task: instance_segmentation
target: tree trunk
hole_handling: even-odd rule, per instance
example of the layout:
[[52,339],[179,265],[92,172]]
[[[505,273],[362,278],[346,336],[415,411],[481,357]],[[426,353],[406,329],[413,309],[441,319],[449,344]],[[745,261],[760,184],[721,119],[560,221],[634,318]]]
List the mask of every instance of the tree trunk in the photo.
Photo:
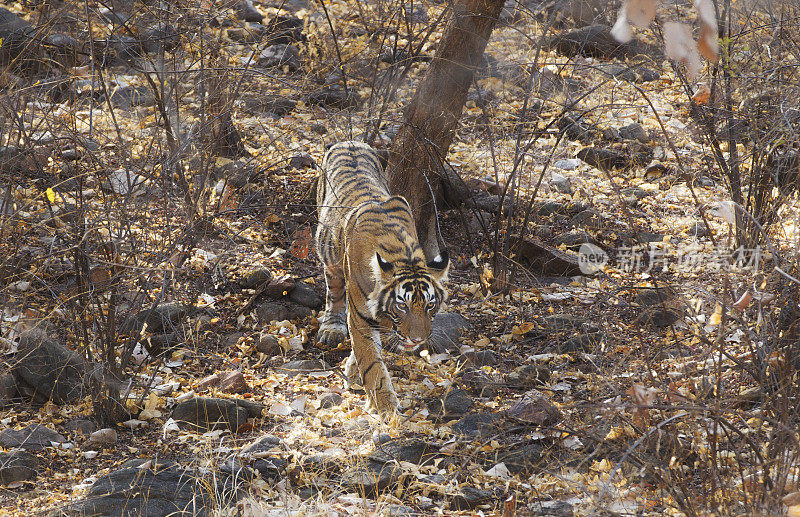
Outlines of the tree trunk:
[[440,188],[444,160],[451,144],[474,73],[481,60],[487,43],[505,0],[457,0],[452,7],[454,11],[446,27],[436,54],[405,112],[405,119],[391,148],[388,169],[391,191],[407,198],[414,214],[419,238],[427,258],[434,258],[440,251],[439,235],[433,200]]

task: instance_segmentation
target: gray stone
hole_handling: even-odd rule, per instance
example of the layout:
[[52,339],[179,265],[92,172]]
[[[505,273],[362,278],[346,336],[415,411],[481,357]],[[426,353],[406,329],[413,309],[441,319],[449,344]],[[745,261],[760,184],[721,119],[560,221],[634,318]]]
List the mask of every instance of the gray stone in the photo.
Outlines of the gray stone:
[[245,446],[240,451],[238,455],[247,458],[249,457],[254,458],[258,456],[280,448],[282,443],[280,439],[273,435],[265,435]]
[[517,367],[513,371],[506,375],[506,382],[510,388],[522,389],[545,385],[550,380],[550,371],[545,367],[533,364],[525,364]]
[[82,418],[78,418],[69,421],[64,424],[64,429],[69,432],[82,435],[84,438],[88,438],[97,428],[96,424],[90,420]]
[[661,54],[659,49],[635,39],[627,43],[619,43],[611,34],[609,25],[596,24],[559,34],[550,39],[546,47],[568,57],[574,57],[579,55],[604,59],[633,57],[640,54],[648,54],[656,56]]
[[289,294],[289,300],[300,305],[314,309],[317,309],[322,307],[324,301],[322,297],[317,293],[315,289],[305,282],[298,282]]
[[640,123],[633,123],[619,128],[619,134],[621,138],[629,140],[636,140],[642,143],[646,143],[650,141],[650,138],[647,132]]
[[278,339],[273,335],[265,333],[261,333],[256,340],[256,349],[260,352],[270,356],[278,355],[282,351]]
[[474,406],[474,402],[467,392],[462,389],[455,389],[446,393],[444,398],[437,398],[431,399],[428,403],[428,409],[433,413],[444,418],[457,418],[462,416],[471,410]]
[[300,54],[298,49],[291,45],[283,44],[276,44],[268,47],[261,52],[258,58],[258,65],[269,68],[276,67],[281,68],[285,66],[291,72],[295,71],[301,68],[302,62]]
[[53,443],[61,443],[65,441],[65,438],[57,432],[38,424],[32,424],[21,430],[8,428],[0,432],[0,445],[6,448],[22,448],[28,450],[39,450],[47,447],[51,447]]
[[247,410],[241,407],[234,400],[216,398],[197,397],[180,403],[173,409],[172,418],[185,428],[203,432],[213,429],[221,429],[226,428],[235,433],[239,427],[247,422],[248,414]]
[[547,457],[545,456],[546,450],[544,446],[537,443],[530,443],[517,446],[505,447],[487,454],[482,459],[483,463],[488,467],[501,463],[505,464],[511,474],[515,475],[520,474],[528,476],[549,466],[546,462]]
[[322,395],[320,399],[320,409],[325,409],[337,406],[342,403],[342,396],[339,394],[334,392],[330,392]]
[[451,428],[454,433],[467,436],[474,439],[483,439],[493,436],[502,432],[507,425],[507,421],[502,415],[495,413],[482,412],[467,414],[458,421],[452,424]]
[[176,331],[188,314],[188,309],[185,305],[176,302],[174,303],[164,303],[159,305],[152,309],[146,309],[139,312],[127,320],[125,324],[125,329],[135,333],[140,332],[145,324],[147,325],[147,332],[156,333],[162,333],[166,331]]
[[556,235],[553,239],[553,243],[555,246],[559,246],[563,245],[568,248],[578,250],[582,244],[588,243],[596,246],[600,246],[600,242],[585,231],[572,231],[564,234]]
[[261,323],[268,323],[272,321],[295,320],[304,318],[312,314],[312,309],[294,303],[275,300],[266,300],[256,306],[256,313]]
[[277,371],[285,373],[289,373],[294,375],[301,374],[305,374],[313,372],[330,371],[330,366],[324,361],[316,359],[310,359],[308,360],[297,360],[286,362],[281,366],[276,368]]
[[472,326],[465,317],[457,313],[442,312],[435,315],[431,323],[432,328],[431,335],[427,342],[427,346],[433,351],[437,353],[441,353],[458,347],[460,338],[463,332]]
[[52,513],[52,515],[131,516],[209,516],[214,508],[214,498],[220,495],[213,492],[214,482],[198,472],[185,469],[173,462],[157,462],[153,459],[153,465],[144,467],[145,460],[138,459],[123,463],[121,468],[99,478],[89,489],[84,498]]
[[241,20],[248,22],[257,22],[259,23],[263,21],[263,16],[257,8],[253,4],[252,0],[238,0],[234,7],[237,15]]
[[271,272],[267,269],[257,269],[247,273],[239,280],[239,284],[244,288],[251,289],[255,289],[261,286],[261,285],[269,283],[272,279]]
[[174,26],[168,23],[161,22],[148,27],[144,33],[141,43],[145,52],[152,53],[168,52],[176,48],[180,45],[180,34]]
[[530,504],[529,509],[532,513],[530,514],[535,517],[573,517],[574,513],[573,506],[569,503],[565,501],[555,500],[549,501],[541,501]]
[[479,505],[490,502],[494,497],[492,493],[486,490],[475,487],[466,486],[462,489],[462,493],[453,496],[450,502],[450,508],[457,511],[473,510]]
[[43,331],[34,330],[24,333],[20,340],[15,363],[11,369],[17,381],[17,386],[20,391],[30,394],[36,402],[51,400],[57,404],[64,404],[73,402],[84,395],[84,377],[87,371],[86,361],[80,355],[48,337]]
[[498,392],[497,383],[491,378],[484,371],[476,369],[465,369],[461,375],[461,379],[468,391],[477,397],[494,398]]
[[320,105],[324,107],[329,107],[341,109],[357,108],[361,103],[361,98],[352,88],[346,91],[342,88],[338,86],[328,86],[311,93],[305,98],[308,104]]
[[587,209],[575,215],[571,221],[574,226],[581,227],[587,229],[595,229],[593,230],[601,229],[606,225],[601,214],[597,211],[593,209]]
[[594,332],[590,333],[584,333],[568,338],[560,349],[564,352],[590,352],[595,350],[603,340],[605,336],[603,332]]
[[571,159],[566,159],[558,160],[552,165],[556,168],[564,170],[573,170],[580,166],[581,162],[578,158],[573,158]]
[[17,482],[30,480],[35,478],[40,467],[40,463],[37,457],[30,453],[25,451],[15,451],[11,452],[0,452],[0,484],[5,485]]
[[245,99],[244,102],[245,108],[254,113],[268,113],[275,116],[281,117],[286,115],[293,111],[297,105],[298,101],[287,97],[276,95],[264,95]]
[[141,106],[153,106],[155,103],[155,97],[149,87],[143,86],[130,86],[130,85],[114,89],[109,100],[114,107],[125,110],[129,110],[134,107]]
[[469,351],[461,354],[459,362],[468,362],[477,367],[488,366],[492,366],[498,364],[498,359],[497,354],[490,350],[479,350],[475,351]]
[[701,221],[697,221],[687,230],[687,234],[696,238],[701,238],[705,237],[709,235],[709,230],[706,224]]
[[636,318],[635,323],[639,325],[644,325],[649,324],[661,328],[668,327],[675,323],[682,318],[681,312],[677,310],[669,308],[661,308],[648,310],[642,313]]
[[537,390],[527,391],[524,396],[507,410],[507,415],[512,418],[522,423],[540,426],[549,426],[558,422],[563,418],[561,413],[555,406],[546,396],[545,394]]
[[678,293],[671,287],[666,286],[664,287],[649,288],[645,287],[637,288],[635,296],[636,301],[639,305],[646,306],[650,306],[663,305],[675,299]]
[[0,408],[1,408],[11,403],[18,395],[16,381],[12,373],[8,373],[0,375]]
[[408,462],[420,465],[427,464],[437,457],[438,447],[415,438],[393,440],[377,447],[373,452],[366,456],[358,459],[355,465],[344,472],[340,480],[343,487],[362,491],[370,497],[397,481],[402,472],[398,462]]

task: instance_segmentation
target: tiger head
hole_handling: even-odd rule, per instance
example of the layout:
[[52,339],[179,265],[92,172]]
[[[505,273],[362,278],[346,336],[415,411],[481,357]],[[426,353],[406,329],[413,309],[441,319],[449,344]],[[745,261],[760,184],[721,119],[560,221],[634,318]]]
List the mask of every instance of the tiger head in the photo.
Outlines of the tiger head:
[[377,251],[375,258],[380,271],[382,288],[379,293],[375,315],[389,323],[393,331],[400,336],[401,347],[405,353],[413,353],[430,337],[432,318],[439,310],[446,297],[446,293],[442,285],[446,278],[449,264],[449,255],[445,251],[426,264],[423,259],[399,260],[392,262],[385,260]]

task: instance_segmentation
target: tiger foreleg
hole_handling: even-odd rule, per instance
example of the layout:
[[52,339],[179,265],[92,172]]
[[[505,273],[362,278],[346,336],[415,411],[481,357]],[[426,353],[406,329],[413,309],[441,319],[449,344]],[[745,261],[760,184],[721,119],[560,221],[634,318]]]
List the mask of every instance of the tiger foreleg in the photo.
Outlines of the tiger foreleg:
[[[348,314],[348,319],[353,346],[352,353],[345,366],[345,374],[352,379],[351,374],[355,373],[356,368],[360,374],[363,386],[367,394],[369,403],[367,408],[383,413],[396,410],[399,404],[397,396],[393,388],[390,376],[382,356],[379,333],[376,329],[371,329],[368,324],[355,314]],[[355,368],[351,364],[355,362]]]
[[325,311],[321,319],[317,339],[319,343],[332,347],[344,342],[348,335],[345,300],[346,296],[344,277],[340,268],[334,268],[326,265],[325,270],[326,286],[326,306]]

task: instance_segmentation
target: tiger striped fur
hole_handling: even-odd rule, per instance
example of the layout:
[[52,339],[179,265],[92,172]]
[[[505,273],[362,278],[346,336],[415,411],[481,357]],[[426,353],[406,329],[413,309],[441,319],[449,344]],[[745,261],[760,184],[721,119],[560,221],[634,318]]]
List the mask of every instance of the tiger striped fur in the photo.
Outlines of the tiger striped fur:
[[351,141],[335,144],[325,154],[317,186],[318,224],[316,235],[317,252],[323,264],[327,286],[326,305],[317,340],[325,345],[336,345],[351,336],[352,351],[345,365],[345,374],[353,382],[361,381],[368,395],[369,407],[385,412],[397,408],[398,400],[382,356],[381,333],[398,335],[406,352],[413,352],[430,336],[432,318],[446,297],[441,283],[446,279],[449,260],[445,251],[427,264],[418,240],[413,217],[408,202],[402,197],[389,195],[388,183],[376,152],[366,144]]

